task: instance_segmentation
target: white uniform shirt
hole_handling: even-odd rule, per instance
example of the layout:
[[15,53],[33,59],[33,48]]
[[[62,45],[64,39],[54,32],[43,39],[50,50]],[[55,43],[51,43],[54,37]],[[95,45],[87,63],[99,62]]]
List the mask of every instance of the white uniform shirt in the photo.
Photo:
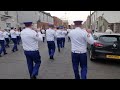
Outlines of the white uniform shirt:
[[20,32],[18,31],[16,31],[16,33],[17,35],[15,36],[20,36]]
[[50,28],[46,30],[46,40],[49,41],[54,41],[55,39],[55,30],[54,30]]
[[57,38],[61,38],[62,36],[62,29],[61,31],[60,29],[56,31],[56,36]]
[[60,36],[65,38],[66,34],[67,36],[67,31],[66,30],[62,30],[62,35]]
[[9,34],[6,30],[4,33],[5,34],[5,38],[9,38],[10,32]]
[[82,30],[82,29],[78,27],[76,28],[69,33],[69,37],[71,38],[71,47],[72,45],[71,51],[77,53],[86,53],[87,51],[87,41],[89,44],[93,44],[94,42],[94,40],[91,34],[89,34],[90,36],[91,37],[87,37],[88,33],[84,30]]
[[29,28],[26,28],[22,30],[21,33],[22,45],[24,50],[29,51],[34,51],[38,50],[39,46],[38,48],[38,41],[42,41],[43,40],[42,35],[39,31],[37,34],[37,32]]
[[18,32],[19,36],[21,35],[21,32]]
[[42,34],[45,34],[45,30],[43,29],[41,30]]
[[17,32],[13,30],[10,31],[11,37],[12,38],[16,38],[17,36]]
[[43,29],[41,30],[43,37],[45,37],[45,30]]
[[109,34],[114,32],[110,29],[108,29],[107,28],[106,33],[110,33]]
[[5,33],[1,31],[0,32],[0,40],[5,40]]
[[71,30],[72,29],[67,29],[68,34]]
[[45,34],[42,34],[43,37],[45,37]]

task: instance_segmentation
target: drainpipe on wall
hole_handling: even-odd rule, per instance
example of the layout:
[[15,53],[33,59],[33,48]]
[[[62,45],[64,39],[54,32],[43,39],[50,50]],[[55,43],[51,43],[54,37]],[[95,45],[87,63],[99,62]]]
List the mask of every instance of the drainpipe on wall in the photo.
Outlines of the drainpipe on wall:
[[103,12],[102,17],[102,31],[104,32],[105,31],[104,24],[104,16],[103,18],[104,14]]

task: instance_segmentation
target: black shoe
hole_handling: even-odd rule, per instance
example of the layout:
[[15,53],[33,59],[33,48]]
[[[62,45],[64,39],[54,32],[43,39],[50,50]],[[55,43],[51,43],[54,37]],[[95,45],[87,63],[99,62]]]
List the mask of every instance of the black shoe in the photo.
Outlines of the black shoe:
[[7,53],[4,53],[5,56]]
[[52,59],[51,55],[50,58],[51,59]]
[[51,57],[49,58],[54,60],[53,56],[49,56]]
[[2,57],[1,54],[0,57]]
[[36,76],[32,76],[31,79],[37,79]]
[[51,56],[51,59],[54,60],[53,56]]
[[58,49],[58,52],[60,52],[60,49]]
[[15,52],[13,49],[12,52]]
[[54,60],[54,58],[51,59]]
[[19,49],[15,50],[18,51],[18,50]]

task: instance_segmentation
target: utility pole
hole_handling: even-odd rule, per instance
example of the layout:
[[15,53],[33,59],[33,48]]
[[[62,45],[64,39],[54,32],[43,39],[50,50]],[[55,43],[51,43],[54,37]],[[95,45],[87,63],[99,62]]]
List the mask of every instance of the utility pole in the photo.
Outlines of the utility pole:
[[91,10],[90,13],[90,29],[92,29],[91,24]]
[[104,14],[103,12],[102,17],[102,31],[104,31],[104,16],[103,18]]

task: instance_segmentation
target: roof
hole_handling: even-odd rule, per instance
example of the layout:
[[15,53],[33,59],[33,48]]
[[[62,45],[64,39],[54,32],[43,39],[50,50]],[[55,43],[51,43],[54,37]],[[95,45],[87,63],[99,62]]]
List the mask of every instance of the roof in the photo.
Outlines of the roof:
[[52,17],[51,14],[43,11],[39,11],[47,15]]
[[109,23],[120,23],[120,21],[117,17],[116,19],[114,15],[113,18],[112,18],[108,16],[109,17],[104,17],[105,20]]
[[120,11],[94,11],[91,15],[93,15],[97,12],[97,17],[102,17],[109,23],[120,23]]

